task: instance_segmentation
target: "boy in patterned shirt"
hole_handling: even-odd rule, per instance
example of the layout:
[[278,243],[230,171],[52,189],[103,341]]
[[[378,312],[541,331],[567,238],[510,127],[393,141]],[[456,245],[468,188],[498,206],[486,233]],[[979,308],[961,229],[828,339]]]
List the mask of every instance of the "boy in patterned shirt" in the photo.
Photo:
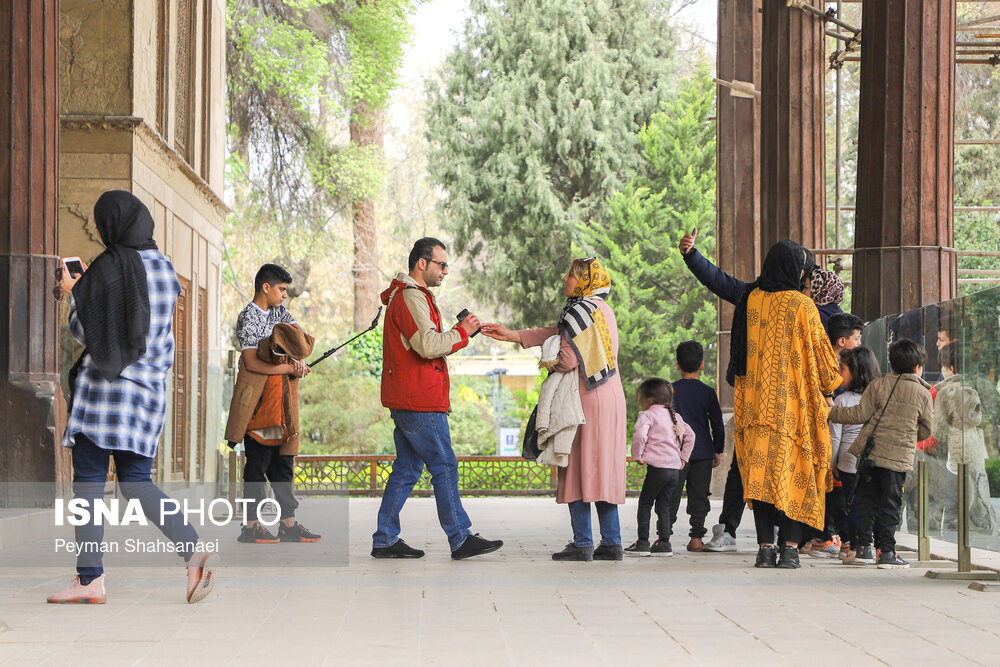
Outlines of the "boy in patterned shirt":
[[[259,441],[273,439],[277,434],[267,433],[273,429],[263,429],[264,432],[249,429],[243,438],[245,459],[244,476],[244,497],[261,501],[264,497],[265,481],[270,482],[281,510],[278,536],[274,535],[251,514],[237,541],[245,543],[316,542],[322,538],[309,531],[295,520],[294,512],[298,504],[292,492],[294,476],[294,455],[282,454],[279,446],[263,444]],[[261,375],[291,375],[299,379],[308,374],[311,368],[293,358],[282,364],[269,364],[258,358],[257,349],[260,341],[271,336],[276,324],[287,323],[302,329],[283,304],[287,296],[287,286],[293,280],[287,270],[277,264],[263,264],[256,274],[254,299],[238,315],[236,331],[241,348],[241,369]]]

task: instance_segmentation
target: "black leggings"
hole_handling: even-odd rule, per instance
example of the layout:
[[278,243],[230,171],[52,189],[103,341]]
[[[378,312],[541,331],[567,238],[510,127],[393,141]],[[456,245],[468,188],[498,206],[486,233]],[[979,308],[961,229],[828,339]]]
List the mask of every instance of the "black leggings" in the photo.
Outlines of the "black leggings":
[[801,539],[805,525],[789,518],[772,504],[753,500],[753,512],[757,535],[758,544],[775,544],[775,528],[779,527],[784,542],[798,544]]
[[655,507],[657,518],[656,528],[658,537],[665,541],[669,540],[672,529],[672,519],[670,505],[671,499],[679,482],[680,471],[676,469],[659,468],[651,465],[647,465],[647,470],[639,498],[637,516],[638,540],[648,540],[651,510]]

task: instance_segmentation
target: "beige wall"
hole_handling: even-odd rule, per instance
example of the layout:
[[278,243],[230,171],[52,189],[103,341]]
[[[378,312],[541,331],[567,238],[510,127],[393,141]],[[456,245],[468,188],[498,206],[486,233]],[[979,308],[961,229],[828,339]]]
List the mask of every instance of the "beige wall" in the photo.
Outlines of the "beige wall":
[[131,90],[131,60],[132,28],[130,19],[132,0],[105,0],[99,3],[92,0],[62,0],[60,18],[60,68],[61,76],[60,103],[62,113],[130,115],[132,109]]
[[[182,278],[190,282],[188,340],[196,347],[201,324],[198,320],[197,287],[206,290],[208,303],[205,313],[210,364],[221,364],[221,328],[219,320],[223,230],[226,208],[222,201],[225,152],[224,93],[225,0],[191,0],[193,27],[192,140],[189,145],[190,162],[175,150],[175,120],[178,0],[170,1],[167,86],[163,89],[169,106],[165,137],[157,131],[159,0],[63,0],[60,33],[62,130],[60,152],[60,247],[63,255],[80,255],[89,261],[103,250],[93,220],[93,202],[107,189],[126,189],[138,196],[151,211],[155,225],[154,239]],[[204,479],[214,479],[222,395],[221,372],[212,368],[205,391],[208,406]],[[166,471],[174,442],[180,438],[173,432],[171,399],[157,467],[163,479],[171,479]],[[198,355],[190,355],[190,410],[193,418],[201,407],[195,403]],[[201,419],[191,418],[188,440],[194,450]],[[188,479],[196,480],[193,450],[188,457]],[[210,45],[207,76],[204,45]],[[210,30],[205,29],[204,16],[210,16]]]

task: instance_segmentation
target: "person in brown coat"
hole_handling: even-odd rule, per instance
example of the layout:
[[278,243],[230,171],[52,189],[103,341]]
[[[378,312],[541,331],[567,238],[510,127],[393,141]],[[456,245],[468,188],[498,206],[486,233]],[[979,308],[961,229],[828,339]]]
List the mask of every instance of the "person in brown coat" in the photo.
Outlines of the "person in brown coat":
[[861,455],[870,436],[876,443],[869,456],[871,467],[866,475],[859,465],[856,504],[859,526],[856,540],[857,551],[851,562],[874,563],[876,558],[873,548],[873,526],[876,515],[879,519],[878,535],[874,537],[875,547],[880,550],[877,566],[882,569],[908,568],[909,564],[896,554],[894,534],[899,524],[904,480],[907,472],[912,471],[917,441],[927,439],[932,433],[933,407],[929,384],[920,377],[927,357],[924,348],[912,340],[903,338],[889,346],[889,361],[893,372],[871,382],[863,394],[859,404],[848,407],[833,406],[830,410],[829,420],[834,423],[865,424],[849,450],[856,458]]
[[[287,296],[287,287],[292,279],[286,269],[274,264],[264,264],[255,276],[255,297],[238,316],[236,333],[242,348],[240,366],[226,430],[226,438],[233,447],[241,439],[245,447],[244,497],[256,501],[249,506],[245,524],[237,540],[242,543],[315,542],[322,539],[294,520],[298,503],[293,494],[294,458],[298,450],[298,380],[311,370],[300,360],[312,352],[313,338],[306,334],[282,304]],[[256,514],[259,503],[265,496],[265,484],[269,481],[280,509],[280,525],[277,537],[259,522]]]

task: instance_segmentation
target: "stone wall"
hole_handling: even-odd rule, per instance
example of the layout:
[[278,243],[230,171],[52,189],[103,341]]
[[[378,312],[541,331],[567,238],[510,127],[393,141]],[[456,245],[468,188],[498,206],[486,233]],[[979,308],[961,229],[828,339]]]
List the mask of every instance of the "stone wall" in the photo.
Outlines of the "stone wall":
[[[101,193],[112,188],[131,191],[148,206],[155,222],[154,238],[187,288],[185,330],[175,332],[180,346],[171,391],[177,399],[170,399],[167,422],[157,461],[159,480],[214,480],[222,395],[221,370],[216,367],[223,356],[219,307],[224,217],[228,211],[222,201],[224,156],[224,2],[220,0],[188,0],[163,4],[161,0],[62,0],[60,38],[61,132],[58,221],[62,255],[79,255],[89,261],[103,250],[93,219],[93,205]],[[63,365],[67,366],[78,352],[67,330],[63,332]],[[176,122],[178,98],[191,114],[183,123]],[[175,447],[186,447],[180,469],[173,458]],[[177,95],[178,78],[189,73],[184,94]],[[190,128],[183,143],[174,135],[177,126]],[[178,45],[178,25],[190,28],[185,40]],[[186,377],[182,394],[174,384],[178,377]],[[184,419],[174,421],[174,409],[184,409]],[[185,69],[177,69],[178,58],[188,59]],[[178,11],[187,12],[186,20],[178,21]],[[205,453],[195,457],[199,442]]]

